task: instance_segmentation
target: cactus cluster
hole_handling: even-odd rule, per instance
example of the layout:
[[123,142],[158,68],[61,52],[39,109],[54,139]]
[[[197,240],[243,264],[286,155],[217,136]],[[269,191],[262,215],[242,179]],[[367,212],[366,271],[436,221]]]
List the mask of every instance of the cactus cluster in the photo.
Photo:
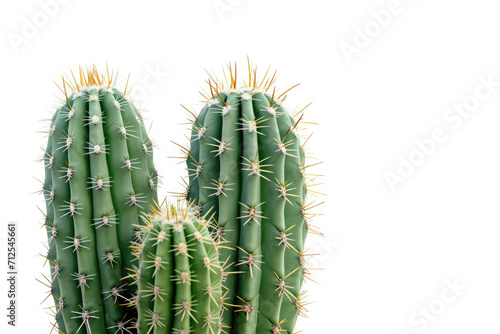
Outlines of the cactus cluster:
[[276,76],[268,76],[269,68],[260,80],[248,61],[248,81],[238,82],[236,67],[228,66],[228,80],[223,82],[210,75],[205,104],[198,115],[186,109],[193,118],[189,148],[184,148],[189,180],[184,203],[157,205],[158,175],[154,166],[152,144],[139,111],[126,94],[115,87],[116,77],[108,71],[101,75],[95,67],[63,81],[64,100],[51,119],[47,146],[44,151],[45,177],[43,188],[46,204],[45,225],[48,237],[49,286],[55,303],[55,327],[62,333],[153,334],[266,334],[294,333],[298,316],[306,313],[303,283],[311,273],[306,261],[312,256],[305,247],[307,234],[321,234],[311,223],[312,213],[308,211],[319,204],[307,201],[318,176],[307,171],[315,163],[307,165],[301,129],[304,108],[291,116],[282,104],[291,88],[278,95],[274,86]]
[[138,287],[138,294],[136,299],[138,308],[137,332],[141,334],[156,333],[173,333],[186,334],[190,333],[205,334],[213,334],[218,330],[221,302],[222,273],[215,244],[210,235],[206,226],[206,220],[201,219],[188,210],[178,207],[165,205],[159,209],[153,209],[153,213],[146,218],[147,223],[143,230],[143,241],[136,246],[140,265],[135,277]]
[[302,118],[302,110],[292,117],[282,105],[288,90],[278,96],[274,88],[275,76],[258,80],[256,71],[248,63],[248,81],[240,85],[237,81],[236,67],[229,66],[228,82],[224,83],[211,76],[205,105],[197,116],[192,111],[192,129],[189,149],[185,149],[189,179],[187,197],[201,216],[213,211],[217,226],[210,232],[220,246],[220,258],[225,273],[223,293],[225,306],[221,315],[223,326],[235,333],[293,333],[298,315],[304,312],[304,294],[301,290],[304,279],[309,273],[305,264],[309,256],[305,248],[305,242],[308,232],[317,232],[309,223],[310,215],[307,211],[315,204],[306,204],[306,195],[311,192],[311,177],[307,176],[304,150],[299,135],[299,124]]
[[121,278],[126,275],[126,270],[138,266],[129,246],[139,235],[140,214],[156,201],[157,183],[157,173],[153,165],[152,146],[138,109],[120,91],[113,87],[113,74],[100,75],[94,68],[85,73],[81,69],[79,79],[70,82],[63,78],[64,103],[56,111],[51,121],[47,146],[44,152],[45,178],[43,189],[46,203],[46,225],[48,236],[49,252],[47,258],[51,265],[51,292],[55,300],[57,327],[62,333],[114,333],[134,316],[134,310],[122,306],[136,291],[136,287]]

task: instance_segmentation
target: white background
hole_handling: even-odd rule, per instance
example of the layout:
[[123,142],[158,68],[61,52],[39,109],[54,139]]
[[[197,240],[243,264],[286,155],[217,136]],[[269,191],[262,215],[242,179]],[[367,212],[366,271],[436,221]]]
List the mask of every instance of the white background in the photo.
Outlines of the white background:
[[[168,157],[179,153],[170,140],[182,141],[187,132],[182,104],[199,109],[199,90],[204,87],[205,69],[219,73],[221,65],[235,60],[243,69],[247,54],[263,70],[269,63],[279,74],[277,85],[283,90],[298,82],[303,83],[290,94],[288,106],[291,111],[312,101],[306,119],[320,124],[309,128],[314,133],[309,147],[323,163],[316,171],[327,175],[323,178],[326,204],[315,222],[327,236],[323,239],[310,238],[312,252],[320,253],[315,265],[325,269],[314,276],[319,285],[308,283],[310,317],[299,323],[304,333],[381,334],[448,333],[498,333],[500,329],[500,235],[499,220],[500,186],[500,87],[492,87],[489,96],[474,106],[476,89],[485,94],[479,77],[500,81],[499,6],[492,0],[457,1],[401,0],[395,8],[389,0],[295,1],[232,0],[212,1],[72,1],[52,7],[48,21],[41,1],[3,1],[0,10],[2,59],[0,63],[1,131],[1,254],[5,254],[5,224],[9,221],[19,222],[19,303],[18,328],[5,327],[8,333],[49,332],[49,318],[39,304],[47,290],[34,280],[43,272],[41,256],[45,234],[36,205],[44,206],[42,196],[33,193],[41,186],[34,178],[43,178],[43,165],[35,162],[46,139],[38,131],[45,131],[47,124],[39,120],[49,117],[61,95],[52,81],[79,65],[118,66],[123,78],[131,72],[131,82],[146,100],[141,104],[153,124],[152,135],[159,147],[155,156],[165,182],[160,196],[177,190],[184,167]],[[392,189],[386,180],[387,172],[397,173],[401,159],[425,158]],[[440,128],[445,139],[424,157],[414,141],[427,141]],[[470,101],[473,111],[461,121],[445,119],[449,108]],[[394,11],[381,27],[371,13],[389,9]],[[1,310],[6,306],[6,287],[4,276],[0,277]],[[447,281],[462,286],[456,295],[447,290]],[[347,58],[342,50],[348,43],[358,52]],[[0,255],[0,272],[4,272],[6,255]],[[169,73],[152,79],[154,71]],[[1,311],[0,321],[4,327],[7,320]],[[358,32],[369,28],[370,38]],[[224,13],[214,8],[226,5]],[[25,28],[35,23],[36,31]]]

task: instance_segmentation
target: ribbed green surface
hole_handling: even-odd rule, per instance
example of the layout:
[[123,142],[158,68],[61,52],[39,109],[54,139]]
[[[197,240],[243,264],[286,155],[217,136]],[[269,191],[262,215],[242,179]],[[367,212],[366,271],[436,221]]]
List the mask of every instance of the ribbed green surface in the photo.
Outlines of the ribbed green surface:
[[136,276],[139,289],[138,300],[139,334],[191,333],[210,334],[217,333],[220,316],[221,288],[222,274],[215,245],[202,221],[189,211],[184,211],[178,208],[170,207],[161,210],[154,215],[150,217],[150,222],[144,229],[144,243],[139,255],[140,259],[140,275]]
[[141,214],[146,212],[156,199],[156,172],[152,163],[152,147],[136,108],[116,89],[96,88],[87,88],[72,95],[64,106],[57,110],[52,120],[50,133],[44,159],[46,172],[44,188],[47,211],[47,230],[49,237],[49,258],[52,268],[52,290],[55,299],[62,307],[56,317],[58,328],[65,333],[115,333],[122,324],[131,322],[135,311],[123,306],[138,288],[122,279],[129,269],[139,266],[132,254],[130,247],[136,236]]
[[212,236],[218,240],[222,238],[219,256],[225,272],[223,293],[226,299],[222,316],[222,323],[228,333],[293,333],[298,314],[297,299],[300,295],[304,273],[300,259],[307,233],[306,223],[302,214],[306,194],[305,179],[301,172],[304,166],[303,152],[294,128],[295,122],[285,109],[272,100],[271,96],[259,90],[234,90],[220,92],[204,107],[194,123],[191,139],[191,147],[187,161],[189,176],[188,199],[201,209],[201,215],[215,212],[214,220],[219,224],[212,229]]

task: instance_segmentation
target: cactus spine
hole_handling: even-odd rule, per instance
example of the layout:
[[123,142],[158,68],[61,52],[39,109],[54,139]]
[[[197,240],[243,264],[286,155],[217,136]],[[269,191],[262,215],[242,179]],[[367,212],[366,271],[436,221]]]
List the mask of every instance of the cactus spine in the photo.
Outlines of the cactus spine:
[[52,291],[57,307],[57,327],[65,333],[114,333],[132,320],[133,310],[123,308],[124,299],[136,292],[136,287],[122,280],[127,268],[136,268],[137,264],[130,250],[130,244],[138,235],[139,215],[156,200],[157,174],[153,165],[152,147],[138,109],[121,92],[113,87],[115,79],[109,72],[100,75],[95,67],[85,72],[80,69],[79,79],[72,82],[63,78],[63,90],[66,102],[56,111],[50,126],[48,142],[44,155],[45,171],[46,226],[49,237],[49,253],[47,257],[51,264]]
[[256,71],[248,63],[248,81],[241,86],[237,82],[236,66],[229,66],[229,82],[223,83],[212,77],[208,80],[210,91],[205,105],[197,117],[191,112],[193,125],[189,149],[185,149],[189,174],[188,198],[202,216],[213,210],[217,227],[212,230],[212,235],[220,245],[220,260],[224,268],[224,308],[221,327],[230,328],[233,333],[293,333],[297,317],[304,311],[302,283],[308,272],[305,266],[306,258],[304,243],[309,230],[306,197],[308,192],[305,157],[298,133],[298,125],[302,118],[301,111],[292,118],[282,105],[288,91],[277,97],[272,87],[276,77],[258,80]]
[[140,269],[136,276],[138,287],[138,333],[143,334],[156,333],[154,334],[170,333],[187,334],[191,333],[204,334],[212,334],[216,332],[219,324],[221,297],[221,287],[222,273],[215,244],[210,235],[206,226],[206,221],[197,217],[190,211],[182,208],[166,205],[158,210],[154,209],[154,213],[146,218],[147,224],[144,228],[143,243],[137,247]]

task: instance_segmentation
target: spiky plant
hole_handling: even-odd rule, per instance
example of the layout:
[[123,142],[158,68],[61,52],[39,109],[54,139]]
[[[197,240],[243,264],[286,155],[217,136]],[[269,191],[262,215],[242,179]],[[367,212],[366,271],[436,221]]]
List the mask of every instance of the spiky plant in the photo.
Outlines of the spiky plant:
[[152,146],[139,111],[126,96],[127,88],[122,92],[115,87],[116,77],[108,71],[102,74],[94,67],[86,71],[80,69],[77,78],[72,74],[72,79],[63,78],[61,90],[64,94],[64,102],[56,111],[50,123],[47,146],[44,151],[45,179],[43,188],[46,204],[46,223],[49,251],[47,258],[51,266],[50,284],[56,307],[57,328],[67,334],[82,333],[115,333],[134,317],[134,310],[122,306],[138,288],[121,279],[128,269],[138,265],[130,250],[130,243],[139,236],[139,217],[156,199],[158,178],[153,163]]
[[187,167],[189,174],[187,197],[202,216],[214,211],[213,219],[218,223],[211,233],[220,246],[220,259],[224,269],[224,310],[222,316],[221,331],[228,333],[293,333],[298,315],[304,314],[304,294],[301,290],[304,279],[310,272],[306,265],[309,255],[304,247],[307,233],[320,233],[309,223],[312,215],[308,210],[317,204],[305,201],[308,194],[314,193],[315,176],[305,172],[311,165],[306,165],[304,147],[307,140],[301,143],[299,127],[303,123],[302,116],[303,109],[291,116],[282,105],[291,88],[278,95],[274,86],[276,76],[268,77],[268,69],[262,79],[257,79],[257,69],[252,69],[248,61],[248,81],[241,83],[237,81],[236,65],[228,65],[227,81],[223,82],[212,76],[207,81],[210,89],[204,96],[207,102],[198,115],[188,110],[193,118],[189,149],[180,145],[187,157]]
[[160,334],[174,333],[183,334],[213,334],[217,331],[220,314],[222,273],[215,244],[210,236],[206,226],[207,220],[198,217],[186,208],[165,204],[146,217],[146,225],[143,229],[143,242],[136,245],[140,266],[135,276],[138,286],[138,294],[136,299],[138,311],[137,331],[141,334],[155,333]]

